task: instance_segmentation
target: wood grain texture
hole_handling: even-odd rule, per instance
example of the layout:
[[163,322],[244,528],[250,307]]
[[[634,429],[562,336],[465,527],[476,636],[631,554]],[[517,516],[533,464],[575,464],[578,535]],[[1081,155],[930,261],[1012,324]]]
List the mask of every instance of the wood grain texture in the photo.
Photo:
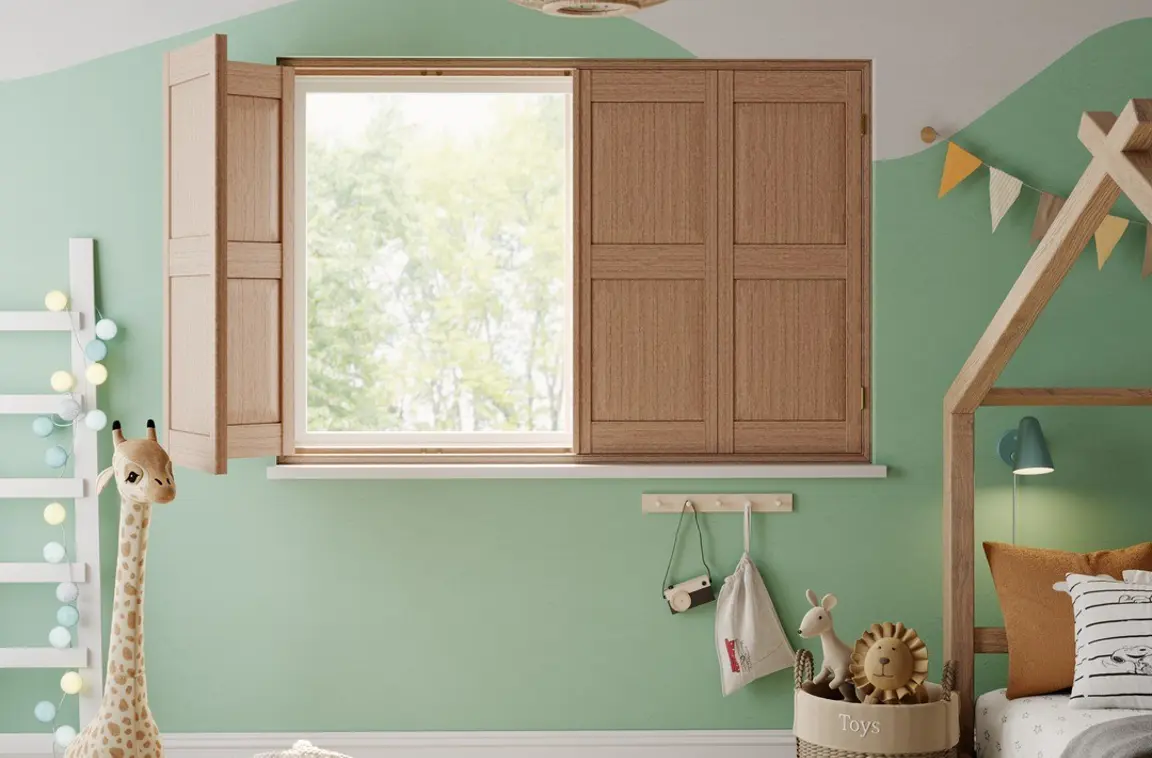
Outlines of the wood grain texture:
[[[867,128],[861,139],[861,152],[858,167],[858,180],[861,186],[859,267],[860,303],[860,337],[861,381],[863,385],[864,407],[860,413],[860,450],[866,459],[871,460],[872,452],[872,299],[872,185],[873,155],[872,128]],[[869,61],[861,70],[861,115],[867,123],[871,124],[872,84],[872,67]]]
[[735,366],[735,420],[740,421],[844,421],[846,412],[845,387],[846,368],[845,329],[846,289],[844,281],[778,280],[739,280],[735,286],[734,362]]
[[863,413],[867,405],[866,388],[863,341],[865,336],[864,311],[864,239],[862,218],[866,211],[863,202],[862,158],[865,139],[864,129],[852,128],[859,125],[859,115],[865,112],[863,101],[863,76],[861,72],[845,72],[844,76],[847,84],[847,103],[844,111],[845,157],[844,178],[845,204],[844,215],[847,273],[844,290],[845,295],[844,344],[844,376],[842,388],[844,395],[844,416],[849,450],[860,450],[863,446]]
[[266,279],[228,279],[229,316],[227,333],[228,367],[227,417],[229,425],[278,423],[280,419],[280,281]]
[[705,279],[707,264],[706,245],[595,245],[591,248],[592,266],[591,278],[596,279]]
[[600,280],[592,282],[592,421],[659,421],[704,420],[704,285],[698,281],[657,281]]
[[279,100],[259,97],[228,96],[228,238],[233,241],[256,242],[279,242],[281,205],[280,190],[281,143],[280,139],[281,117]]
[[735,107],[735,222],[734,243],[739,244],[844,244],[846,237],[846,151],[845,106],[841,103],[738,103]]
[[975,654],[1008,654],[1008,643],[1005,627],[975,627],[973,637]]
[[830,71],[867,70],[871,61],[860,59],[826,59],[754,60],[683,58],[671,59],[523,58],[467,58],[295,57],[279,57],[278,65],[293,67],[300,76],[329,75],[332,70],[348,70],[424,72],[467,70],[487,70],[510,71],[543,69],[557,71],[665,70],[672,71],[719,70],[738,71]]
[[239,96],[282,100],[282,79],[279,67],[242,62],[230,61],[228,65],[228,95]]
[[707,70],[687,71],[661,71],[632,70],[628,71],[589,71],[592,90],[591,98],[594,103],[609,102],[691,102],[704,103],[706,99],[706,79],[716,72]]
[[972,735],[975,703],[974,688],[974,486],[975,472],[974,449],[974,415],[970,413],[946,413],[944,417],[944,509],[943,513],[944,573],[944,659],[957,661],[956,689],[961,699],[960,720],[961,741],[959,746],[962,753],[972,755]]
[[1029,388],[993,387],[982,402],[982,406],[1139,406],[1152,405],[1152,389],[1144,388]]
[[591,97],[590,74],[577,70],[574,81],[575,125],[574,133],[576,137],[574,151],[575,166],[576,230],[574,321],[577,331],[575,337],[575,424],[574,437],[576,451],[581,454],[591,453],[592,394],[592,160],[593,113]]
[[1042,193],[1039,202],[1031,234],[1031,243],[1037,243],[1042,239],[1056,217],[1065,202],[1064,198],[1047,193]]
[[281,244],[277,242],[229,242],[227,248],[227,277],[234,279],[240,278],[257,279],[281,279],[283,271],[283,252]]
[[721,70],[718,74],[717,113],[717,205],[718,209],[717,238],[717,452],[730,455],[734,450],[734,351],[733,346],[734,324],[734,281],[736,262],[736,253],[734,245],[734,111],[733,100],[734,72]]
[[819,453],[849,453],[845,424],[841,422],[815,421],[739,421],[734,422],[734,449],[737,454],[774,454],[789,453],[813,455]]
[[607,103],[592,105],[592,244],[704,244],[706,213],[699,194],[705,183],[707,114],[704,104],[650,103]]
[[969,413],[978,408],[999,375],[1118,197],[1120,189],[1099,160],[1094,159],[1085,171],[1047,233],[1036,249],[954,381],[945,398],[945,409],[952,412]]
[[844,102],[848,96],[848,72],[841,70],[829,71],[798,71],[790,72],[768,71],[737,71],[734,78],[734,102],[739,103],[751,102],[814,103]]
[[734,268],[733,275],[735,279],[833,279],[844,280],[849,278],[849,246],[822,246],[816,245],[794,246],[758,245],[736,245],[734,249]]
[[703,298],[703,375],[705,438],[705,451],[711,453],[718,451],[718,395],[719,391],[717,359],[718,355],[718,260],[719,252],[718,235],[719,215],[717,183],[719,178],[718,135],[718,121],[717,117],[719,86],[718,71],[707,71],[706,76],[706,126],[704,138],[705,164],[704,183],[700,197],[705,206],[705,272]]
[[592,452],[602,454],[617,452],[631,456],[641,454],[706,453],[707,445],[706,425],[703,421],[615,422],[593,421],[592,426]]
[[225,474],[227,435],[225,404],[227,382],[226,319],[227,298],[226,273],[227,212],[225,175],[227,166],[226,39],[218,35],[165,55],[163,133],[165,181],[164,198],[164,369],[165,436],[174,464]]
[[246,423],[238,425],[230,425],[228,441],[228,458],[245,458],[277,456],[281,447],[282,431],[281,425],[277,423],[259,424]]
[[1079,133],[1080,140],[1094,156],[1094,162],[1102,164],[1123,192],[1146,217],[1152,217],[1152,147],[1152,100],[1131,100],[1118,117],[1110,113],[1085,113],[1082,118]]
[[295,74],[291,67],[281,67],[281,249],[281,318],[280,339],[281,367],[280,378],[281,400],[281,454],[289,454],[295,450],[295,385],[296,375],[294,329],[296,310],[295,296],[296,286],[295,245],[296,241],[295,196]]

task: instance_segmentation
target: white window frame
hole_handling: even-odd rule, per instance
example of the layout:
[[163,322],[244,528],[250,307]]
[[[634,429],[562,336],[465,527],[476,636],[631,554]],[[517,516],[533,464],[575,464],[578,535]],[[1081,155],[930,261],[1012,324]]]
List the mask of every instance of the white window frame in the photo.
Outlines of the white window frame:
[[[299,220],[295,227],[294,344],[295,348],[293,409],[296,448],[320,448],[401,449],[414,452],[483,449],[526,449],[562,452],[574,449],[574,259],[574,185],[576,178],[574,155],[573,78],[569,75],[406,75],[384,74],[377,76],[302,76],[295,79],[295,143],[294,148],[295,217]],[[566,269],[565,370],[564,421],[567,432],[308,432],[307,427],[307,261],[306,106],[308,93],[329,93],[350,92],[388,93],[393,92],[464,93],[474,92],[553,93],[566,95],[566,139],[569,176],[565,226]]]

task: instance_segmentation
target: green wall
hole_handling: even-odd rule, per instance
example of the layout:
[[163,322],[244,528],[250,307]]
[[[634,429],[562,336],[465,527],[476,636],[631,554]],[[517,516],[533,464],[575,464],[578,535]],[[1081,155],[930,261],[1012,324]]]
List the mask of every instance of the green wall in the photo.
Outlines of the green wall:
[[[918,628],[938,655],[941,640],[940,501],[941,401],[946,388],[1029,254],[1028,233],[1037,197],[1027,192],[993,237],[989,231],[986,175],[981,172],[942,201],[935,198],[943,147],[875,167],[875,456],[892,474],[879,481],[532,481],[270,482],[263,461],[239,462],[225,479],[180,470],[178,500],[155,515],[149,566],[148,661],[153,708],[165,731],[786,728],[791,720],[790,676],[777,674],[728,699],[721,698],[709,611],[671,618],[657,591],[675,520],[640,516],[638,499],[644,491],[792,491],[798,496],[795,514],[756,520],[754,550],[786,628],[794,628],[805,608],[804,589],[839,593],[838,628],[848,638],[876,620],[901,620]],[[101,404],[134,434],[160,412],[160,53],[195,34],[32,79],[0,84],[0,302],[3,309],[37,308],[45,290],[66,285],[66,237],[91,236],[98,239],[98,296],[104,311],[122,323]],[[267,61],[286,54],[471,55],[674,57],[688,53],[633,22],[566,23],[522,11],[501,0],[302,0],[221,26],[235,59]],[[1152,19],[1116,26],[1089,39],[977,121],[957,139],[1002,167],[1052,191],[1067,192],[1088,160],[1074,133],[1083,109],[1119,109],[1129,97],[1152,93]],[[1124,545],[1152,534],[1146,410],[1040,410],[1059,471],[1022,485],[1021,542],[1081,549]],[[1101,274],[1087,252],[1010,367],[1005,384],[1149,385],[1152,365],[1146,333],[1152,302],[1139,274],[1143,237],[1133,231]],[[995,457],[995,440],[1018,416],[1001,409],[981,412],[978,436],[980,537],[1007,539],[1010,475]],[[50,372],[68,359],[65,338],[0,334],[0,374],[5,392],[43,392]],[[0,586],[0,644],[42,644],[55,608],[49,588]],[[0,731],[33,731],[32,703],[56,696],[57,673],[0,671]],[[7,560],[39,560],[40,546],[56,535],[39,519],[43,502],[0,502],[0,554]],[[0,419],[0,476],[42,475],[41,446],[22,419]],[[739,518],[706,518],[706,545],[716,573],[731,571],[740,553]],[[110,493],[102,501],[105,546],[111,551],[117,503]],[[981,572],[980,620],[995,623],[996,605]],[[982,686],[1002,680],[1002,661],[981,662]]]

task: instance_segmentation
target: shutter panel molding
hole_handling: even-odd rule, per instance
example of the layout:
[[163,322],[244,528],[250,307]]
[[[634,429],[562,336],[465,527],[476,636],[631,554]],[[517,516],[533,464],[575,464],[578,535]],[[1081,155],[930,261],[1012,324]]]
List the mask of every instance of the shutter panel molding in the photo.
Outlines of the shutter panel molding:
[[293,73],[290,68],[227,61],[227,38],[218,35],[165,55],[164,144],[165,151],[164,358],[165,439],[175,464],[218,474],[227,473],[227,459],[278,455],[290,444],[292,411],[281,380],[291,374],[290,302],[292,262],[291,258]]

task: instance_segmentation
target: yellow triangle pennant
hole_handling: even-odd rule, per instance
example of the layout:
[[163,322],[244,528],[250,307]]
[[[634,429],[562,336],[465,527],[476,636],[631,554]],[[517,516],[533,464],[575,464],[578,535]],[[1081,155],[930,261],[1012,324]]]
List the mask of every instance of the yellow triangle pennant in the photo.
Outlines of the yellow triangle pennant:
[[943,197],[983,164],[981,160],[954,143],[949,142],[939,190],[938,199]]
[[1098,262],[1098,269],[1102,269],[1112,253],[1116,245],[1124,233],[1129,224],[1128,219],[1112,216],[1108,216],[1101,224],[1095,234]]

